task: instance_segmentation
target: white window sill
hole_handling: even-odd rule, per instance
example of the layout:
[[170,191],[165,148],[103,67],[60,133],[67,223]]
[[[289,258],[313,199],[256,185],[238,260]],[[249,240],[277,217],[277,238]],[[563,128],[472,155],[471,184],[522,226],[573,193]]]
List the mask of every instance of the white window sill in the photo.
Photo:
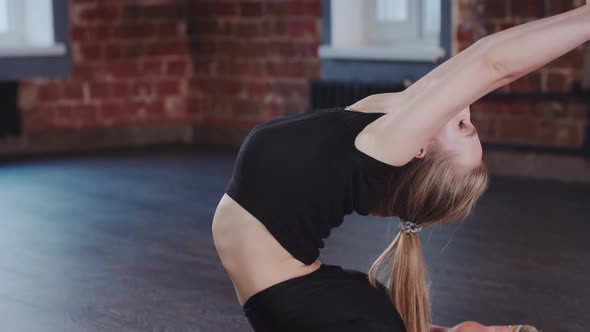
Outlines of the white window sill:
[[435,62],[445,56],[445,51],[443,48],[431,46],[405,46],[393,48],[385,47],[336,48],[327,45],[321,45],[318,52],[321,59],[339,59],[358,60],[381,61],[402,61],[425,62]]
[[40,47],[32,46],[0,47],[0,57],[29,57],[52,56],[60,56],[66,54],[66,45],[59,43],[53,45]]

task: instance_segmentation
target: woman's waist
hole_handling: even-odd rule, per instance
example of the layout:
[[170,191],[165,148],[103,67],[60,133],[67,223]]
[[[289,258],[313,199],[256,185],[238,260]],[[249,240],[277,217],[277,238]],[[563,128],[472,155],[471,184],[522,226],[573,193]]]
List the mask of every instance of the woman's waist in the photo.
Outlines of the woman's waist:
[[318,269],[321,263],[318,259],[310,265],[306,265],[292,256],[272,235],[261,222],[251,215],[228,196],[224,195],[215,213],[212,229],[215,246],[223,266],[233,282],[241,305],[252,295],[277,283],[313,272]]

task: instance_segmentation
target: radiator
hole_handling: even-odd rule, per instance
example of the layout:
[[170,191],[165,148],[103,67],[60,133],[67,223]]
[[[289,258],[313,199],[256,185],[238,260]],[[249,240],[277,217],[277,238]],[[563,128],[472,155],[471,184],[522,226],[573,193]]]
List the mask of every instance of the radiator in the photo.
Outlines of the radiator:
[[21,134],[20,113],[18,106],[18,82],[12,81],[7,81],[5,82],[0,82],[0,138],[18,136]]
[[316,109],[348,106],[361,99],[372,94],[403,91],[405,88],[402,83],[371,83],[316,80],[310,82],[310,106],[312,110]]

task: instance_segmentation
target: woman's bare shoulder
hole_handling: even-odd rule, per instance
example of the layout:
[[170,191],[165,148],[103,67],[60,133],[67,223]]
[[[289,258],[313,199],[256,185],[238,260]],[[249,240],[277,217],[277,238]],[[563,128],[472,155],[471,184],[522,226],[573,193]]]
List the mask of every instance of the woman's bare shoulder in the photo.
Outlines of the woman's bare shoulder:
[[[368,113],[386,113],[387,116],[394,117],[402,115],[408,108],[408,100],[403,92],[395,92],[393,93],[387,93],[371,95],[349,106],[351,110]],[[379,119],[368,125],[359,132],[354,142],[356,148],[363,153],[383,162],[395,166],[403,166],[410,160],[406,158],[390,158],[386,160],[383,156],[389,153],[381,151],[384,147],[379,136],[375,134],[374,126],[378,123]],[[384,148],[391,149],[391,144],[386,144]],[[393,144],[396,142],[390,142]]]
[[402,92],[393,92],[387,93],[375,94],[368,96],[356,102],[348,107],[349,109],[361,112],[370,113],[386,113],[395,112],[403,102],[405,98],[405,94]]

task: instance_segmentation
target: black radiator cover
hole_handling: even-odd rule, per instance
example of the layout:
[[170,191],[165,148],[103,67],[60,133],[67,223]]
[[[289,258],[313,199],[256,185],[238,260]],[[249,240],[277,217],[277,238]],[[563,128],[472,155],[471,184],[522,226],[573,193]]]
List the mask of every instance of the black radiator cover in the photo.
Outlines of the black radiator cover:
[[365,97],[373,94],[404,91],[405,87],[402,83],[386,82],[367,83],[363,82],[330,81],[324,80],[315,80],[310,82],[310,106],[312,110],[316,109],[348,106]]
[[0,138],[15,136],[19,136],[21,133],[20,112],[18,106],[18,82],[14,81],[8,82],[0,82]]

